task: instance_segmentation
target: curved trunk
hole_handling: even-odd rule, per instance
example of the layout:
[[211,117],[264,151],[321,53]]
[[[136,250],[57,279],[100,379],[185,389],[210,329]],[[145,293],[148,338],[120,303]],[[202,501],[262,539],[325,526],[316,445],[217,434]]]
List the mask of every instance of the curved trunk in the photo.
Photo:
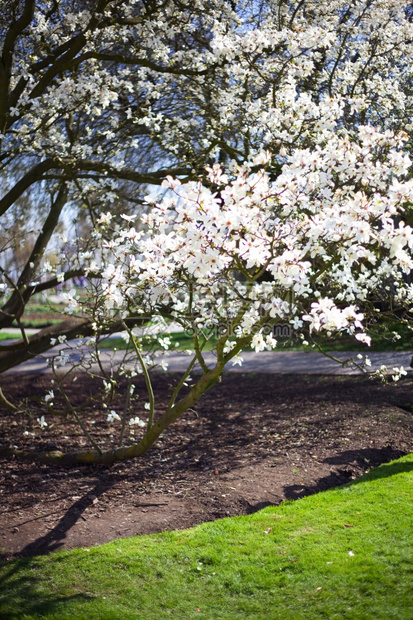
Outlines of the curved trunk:
[[71,465],[81,464],[92,465],[97,464],[110,465],[115,462],[139,457],[145,454],[157,440],[164,430],[195,404],[203,394],[219,381],[224,368],[224,361],[219,361],[214,368],[203,374],[191,388],[190,392],[175,404],[169,407],[165,412],[147,431],[139,443],[128,446],[119,447],[103,451],[94,450],[76,451],[66,453],[59,451],[49,451],[43,452],[25,451],[9,446],[0,449],[0,457],[8,457],[13,456],[20,459],[50,464]]

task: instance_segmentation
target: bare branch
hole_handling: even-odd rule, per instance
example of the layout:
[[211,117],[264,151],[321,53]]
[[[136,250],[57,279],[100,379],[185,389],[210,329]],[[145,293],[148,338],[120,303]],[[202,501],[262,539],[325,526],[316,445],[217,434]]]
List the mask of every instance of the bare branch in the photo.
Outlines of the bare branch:
[[29,24],[33,18],[36,3],[35,0],[26,0],[23,9],[21,16],[12,24],[7,32],[5,37],[0,60],[0,133],[4,133],[8,109],[8,96],[10,83],[14,49],[17,39]]
[[0,201],[0,216],[4,215],[7,211],[28,188],[35,183],[41,180],[44,173],[56,167],[60,167],[55,160],[48,158],[39,163],[29,170],[14,186]]

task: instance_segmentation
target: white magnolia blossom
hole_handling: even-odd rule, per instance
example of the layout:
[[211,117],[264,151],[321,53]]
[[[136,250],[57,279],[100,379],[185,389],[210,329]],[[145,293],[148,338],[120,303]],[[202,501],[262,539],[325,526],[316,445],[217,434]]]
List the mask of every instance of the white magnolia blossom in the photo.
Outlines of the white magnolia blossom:
[[[92,322],[95,337],[87,342],[91,349],[114,325],[139,337],[145,325],[158,327],[172,320],[194,336],[192,360],[208,372],[201,350],[211,330],[220,335],[214,353],[220,365],[242,363],[241,351],[251,345],[257,352],[277,347],[277,327],[285,325],[307,343],[319,335],[348,334],[369,346],[369,324],[382,301],[409,313],[413,306],[412,151],[413,18],[411,6],[400,0],[292,2],[269,0],[262,2],[215,0],[180,3],[170,0],[159,2],[31,2],[33,13],[22,14],[23,3],[3,0],[0,29],[0,54],[6,62],[0,76],[0,211],[1,217],[0,290],[4,296],[3,326],[20,317],[23,304],[42,286],[44,291],[80,274],[87,276],[89,289],[80,295],[74,288],[62,294],[66,312]],[[159,353],[141,352],[130,373],[144,373],[160,360]],[[63,352],[51,362],[53,367],[67,364],[71,359]],[[58,224],[73,218],[73,228],[58,232]],[[88,353],[96,364],[103,359],[97,348]],[[163,353],[171,347],[167,337],[158,339]],[[9,274],[5,267],[13,253],[18,257]],[[22,211],[26,200],[31,204],[30,218]],[[109,412],[109,422],[118,419],[116,412]],[[152,416],[153,401],[145,406]],[[153,187],[162,183],[159,196]]]
[[397,382],[402,376],[406,376],[407,375],[407,371],[405,370],[403,366],[399,367],[394,367],[392,370],[392,377],[393,381]]
[[57,337],[59,338],[51,338],[50,340],[50,344],[53,346],[57,344],[57,343],[62,344],[66,342],[67,338],[65,335],[61,335]]
[[[393,288],[400,302],[408,306],[413,300],[413,289],[403,275],[410,270],[413,230],[402,219],[413,199],[413,182],[406,174],[410,161],[405,151],[406,135],[359,126],[352,140],[331,131],[313,151],[297,149],[287,156],[278,177],[273,179],[265,169],[253,171],[248,164],[240,167],[236,175],[229,175],[225,187],[214,186],[214,180],[223,176],[221,168],[216,165],[208,173],[209,186],[197,182],[181,183],[168,177],[163,184],[170,191],[142,217],[145,230],[138,238],[128,236],[121,228],[115,235],[109,251],[105,243],[99,248],[103,264],[101,305],[107,313],[123,313],[137,306],[153,318],[167,313],[187,329],[227,326],[236,342],[251,343],[256,351],[274,348],[277,340],[264,332],[269,324],[286,321],[299,332],[305,325],[311,334],[348,333],[370,346],[370,337],[365,333],[364,314],[359,308],[380,289]],[[226,344],[225,353],[231,357],[239,352],[239,347]],[[160,345],[166,349],[170,343],[168,338],[160,338]],[[368,188],[361,183],[361,174],[369,178]]]
[[114,410],[111,410],[107,417],[107,421],[109,422],[120,421],[121,419],[121,418],[118,413]]
[[73,312],[77,309],[79,304],[76,289],[72,288],[68,293],[64,293],[63,292],[62,297],[67,304],[65,308],[65,312],[68,314],[73,314]]
[[137,416],[135,416],[129,420],[129,425],[132,426],[138,426],[143,428],[147,425],[146,424],[142,419]]
[[51,405],[53,404],[54,394],[53,390],[50,390],[45,396],[44,401],[45,399],[45,403],[49,403]]

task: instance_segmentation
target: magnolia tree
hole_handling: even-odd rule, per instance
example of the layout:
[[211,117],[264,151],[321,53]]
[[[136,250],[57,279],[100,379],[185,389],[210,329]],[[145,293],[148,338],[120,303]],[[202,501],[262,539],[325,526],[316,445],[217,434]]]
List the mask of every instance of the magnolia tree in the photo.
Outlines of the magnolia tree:
[[[278,347],[270,327],[286,320],[299,335],[309,332],[310,336],[348,333],[368,346],[371,342],[364,326],[375,312],[374,301],[391,293],[399,306],[409,308],[413,300],[413,288],[403,276],[412,270],[413,230],[401,220],[413,197],[413,181],[404,179],[412,162],[402,150],[407,136],[379,132],[368,126],[360,126],[353,141],[333,135],[314,151],[298,149],[290,156],[285,155],[281,173],[273,182],[264,167],[254,173],[247,164],[231,179],[217,163],[208,172],[209,187],[195,182],[184,184],[171,178],[164,182],[170,193],[160,202],[151,202],[149,212],[141,218],[144,228],[138,232],[133,217],[125,216],[126,226],[111,229],[111,213],[102,215],[94,236],[96,248],[90,269],[95,272],[96,255],[104,267],[89,304],[83,303],[82,312],[92,314],[95,337],[88,342],[97,369],[89,369],[94,375],[101,372],[107,402],[111,399],[120,373],[129,379],[121,415],[113,409],[108,412],[108,422],[119,423],[120,439],[130,444],[102,450],[84,428],[95,449],[68,455],[56,454],[41,455],[44,460],[111,463],[115,460],[142,456],[172,422],[197,403],[198,399],[219,380],[227,363],[242,363],[241,350],[250,344],[257,352]],[[142,347],[142,337],[127,325],[131,317],[149,316],[156,324],[171,318],[194,336],[186,370],[171,392],[169,404],[158,412],[149,372],[159,361]],[[103,364],[98,346],[101,333],[111,321],[123,325],[135,359],[109,372]],[[147,389],[146,406],[136,405],[146,415],[136,416],[133,405],[134,377],[143,373]],[[70,364],[70,348],[53,359],[57,390],[68,400],[58,369],[59,363]],[[207,363],[202,350],[214,328],[220,330],[213,363]],[[264,166],[270,155],[262,154],[252,163]],[[72,294],[70,310],[75,312],[80,304]],[[169,338],[159,337],[160,346],[168,350]],[[131,436],[124,431],[128,426],[141,429]],[[53,390],[46,396],[52,409],[55,394]],[[196,364],[202,373],[189,377]],[[82,422],[69,402],[69,412]],[[263,274],[270,274],[269,280],[263,281]],[[397,378],[404,369],[395,369]],[[72,367],[79,369],[78,358]],[[367,356],[359,365],[368,364]]]
[[[16,138],[25,146],[14,158],[27,166],[43,147],[54,151],[53,165],[40,174],[43,183],[61,183],[52,195],[52,202],[88,203],[90,232],[72,254],[70,269],[63,260],[41,272],[40,258],[25,265],[25,279],[16,281],[4,273],[6,302],[2,315],[22,319],[11,303],[23,306],[32,293],[78,273],[88,277],[88,291],[80,298],[73,289],[67,296],[67,311],[77,327],[44,332],[36,340],[22,342],[19,346],[28,356],[82,332],[91,336],[82,357],[72,361],[73,371],[82,367],[102,379],[102,406],[107,406],[110,423],[119,424],[119,446],[101,448],[67,397],[58,366],[70,364],[71,346],[54,358],[55,384],[45,399],[51,409],[58,392],[93,444],[93,450],[66,457],[81,462],[106,462],[143,455],[165,429],[218,381],[227,363],[240,363],[242,350],[250,345],[257,351],[277,347],[276,324],[288,324],[297,336],[318,344],[318,335],[349,334],[369,347],[369,326],[382,308],[409,322],[411,305],[412,233],[410,226],[413,185],[410,176],[411,124],[411,43],[413,32],[409,9],[402,2],[318,3],[217,3],[205,12],[203,3],[137,5],[131,2],[97,4],[92,18],[89,9],[67,19],[53,8],[39,3],[43,30],[39,40],[52,34],[46,28],[52,14],[55,27],[84,32],[81,49],[71,48],[71,59],[52,75],[49,65],[33,60],[26,73],[39,66],[45,91],[25,98],[26,108],[4,144],[12,145]],[[194,335],[187,368],[171,392],[168,406],[158,411],[149,372],[160,360],[142,347],[142,328],[148,323],[159,325],[174,321]],[[134,358],[117,367],[106,368],[98,345],[103,335],[123,328]],[[142,166],[134,130],[143,131],[147,165],[153,155],[161,167],[145,176],[132,171]],[[150,191],[145,198],[119,181],[162,182],[163,196]],[[121,410],[110,409],[119,374],[128,377]],[[214,329],[218,336],[213,363],[207,362],[202,350]],[[138,372],[144,376],[148,397],[136,400],[133,381]],[[29,172],[8,191],[7,200],[26,191]],[[56,110],[47,123],[40,120],[39,109]],[[73,137],[70,107],[74,108],[79,132]],[[64,131],[72,137],[63,148],[59,141]],[[127,210],[119,205],[120,196],[128,195]],[[169,339],[158,338],[162,350],[168,349]],[[46,138],[39,139],[38,127],[43,123]],[[37,258],[47,246],[39,242]],[[368,366],[368,357],[354,362]],[[47,61],[56,62],[56,50]],[[39,283],[28,282],[36,273]],[[63,456],[43,455],[46,460]]]
[[[1,291],[0,328],[19,326],[22,331],[22,342],[0,351],[0,372],[50,348],[50,338],[92,333],[89,321],[78,317],[68,318],[30,338],[24,333],[26,304],[35,294],[54,290],[56,286],[84,273],[79,253],[87,251],[89,235],[103,208],[119,213],[140,209],[142,202],[142,187],[159,185],[168,173],[191,177],[205,165],[221,131],[206,99],[220,61],[209,46],[217,22],[230,23],[239,18],[226,0],[211,1],[206,12],[202,3],[117,1],[113,0],[0,0],[0,287]],[[217,131],[208,133],[205,126],[216,121]],[[196,124],[202,126],[197,140],[192,139]]]

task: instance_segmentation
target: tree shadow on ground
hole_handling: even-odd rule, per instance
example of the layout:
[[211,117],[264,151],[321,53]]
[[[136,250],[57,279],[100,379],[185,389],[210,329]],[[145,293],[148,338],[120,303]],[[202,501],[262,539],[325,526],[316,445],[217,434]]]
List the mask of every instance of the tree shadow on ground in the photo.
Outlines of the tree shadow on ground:
[[[100,466],[59,467],[9,460],[2,462],[0,472],[2,511],[0,515],[4,544],[3,558],[46,554],[70,545],[71,529],[82,519],[89,518],[86,547],[104,542],[113,535],[110,519],[92,520],[96,511],[113,515],[127,505],[139,511],[139,528],[132,535],[192,526],[197,523],[231,515],[251,513],[270,505],[278,505],[284,498],[295,499],[346,483],[370,469],[399,457],[409,451],[413,434],[412,416],[390,407],[393,396],[388,387],[350,378],[315,378],[257,375],[252,377],[225,377],[220,385],[200,402],[196,410],[189,411],[169,429],[143,459],[116,463],[108,469]],[[75,449],[79,438],[72,427],[63,420],[36,433],[37,448],[44,449],[55,443],[59,449]],[[107,414],[92,410],[88,413],[97,439],[113,442],[112,428],[106,420]],[[13,426],[13,416],[6,412],[0,430],[4,428],[9,442],[26,445],[21,426]],[[397,388],[398,401],[411,399],[411,380]],[[93,386],[80,377],[73,388],[88,396]],[[160,499],[167,505],[172,498],[175,506],[167,514],[158,509]],[[50,515],[61,520],[45,535],[45,525],[52,527],[52,517],[42,524],[41,519]],[[296,471],[297,461],[308,469]],[[115,534],[129,535],[130,527]],[[82,533],[76,532],[76,541],[83,540]],[[100,501],[95,511],[93,496]],[[349,446],[353,450],[340,451]]]
[[326,458],[323,462],[334,465],[342,465],[343,469],[332,472],[327,476],[320,478],[313,486],[289,485],[284,487],[284,492],[287,499],[294,500],[351,482],[352,485],[365,481],[365,478],[352,480],[353,472],[350,465],[366,466],[367,463],[372,467],[378,468],[373,471],[366,474],[373,479],[388,477],[406,471],[413,471],[413,463],[402,463],[388,464],[388,462],[401,457],[406,453],[386,447],[381,449],[370,448],[356,451],[348,450],[334,456]]
[[28,557],[36,555],[44,555],[57,550],[61,547],[68,531],[74,526],[88,506],[95,501],[110,489],[118,481],[118,476],[106,476],[98,481],[94,488],[72,504],[59,521],[57,525],[45,535],[40,537],[26,545],[18,554],[19,557]]

